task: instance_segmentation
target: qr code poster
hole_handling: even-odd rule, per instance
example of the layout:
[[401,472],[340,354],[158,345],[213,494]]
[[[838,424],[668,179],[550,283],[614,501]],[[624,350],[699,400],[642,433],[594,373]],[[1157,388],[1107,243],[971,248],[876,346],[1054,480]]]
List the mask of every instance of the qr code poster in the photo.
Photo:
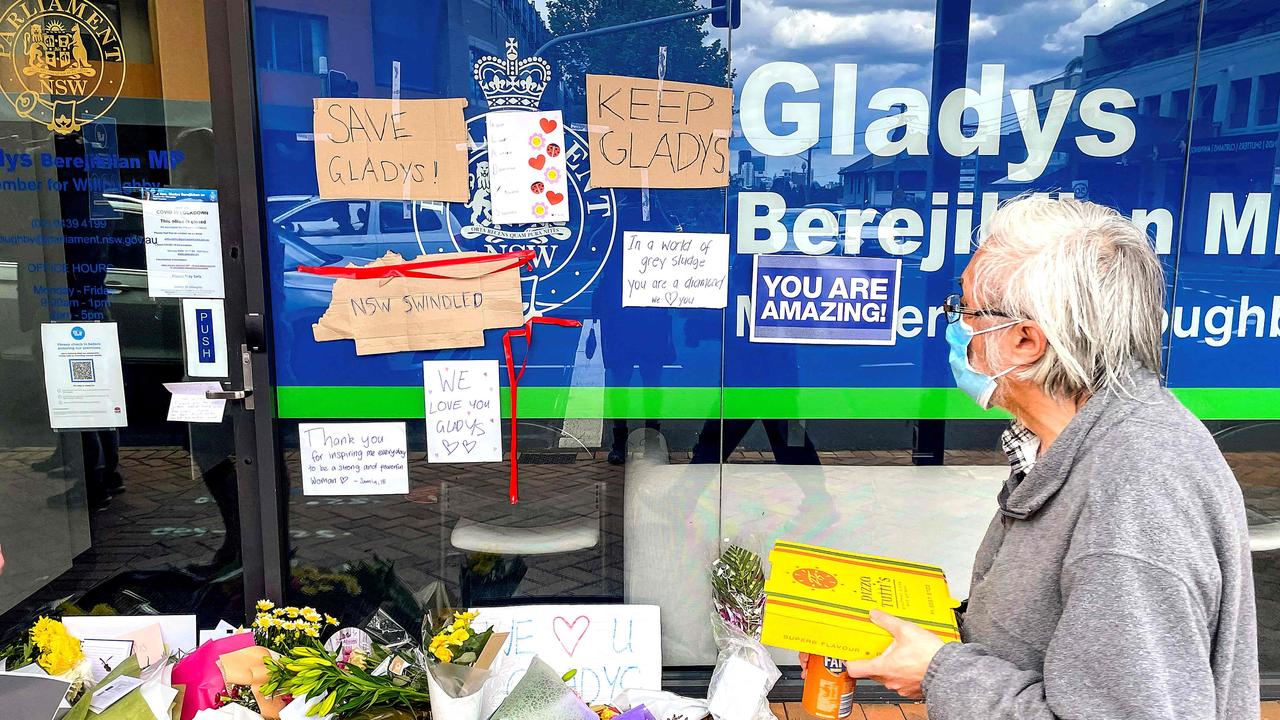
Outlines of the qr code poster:
[[115,323],[86,322],[82,323],[51,323],[42,325],[41,330],[45,387],[48,405],[50,427],[57,430],[118,428],[128,426],[118,329]]
[[91,383],[95,382],[94,360],[90,359],[69,361],[71,377],[71,382],[76,383]]

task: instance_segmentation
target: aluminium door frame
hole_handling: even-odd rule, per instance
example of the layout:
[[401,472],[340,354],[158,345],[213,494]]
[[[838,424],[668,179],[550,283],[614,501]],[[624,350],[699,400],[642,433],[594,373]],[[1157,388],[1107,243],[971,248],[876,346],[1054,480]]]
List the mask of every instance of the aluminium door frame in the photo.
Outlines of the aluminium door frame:
[[[287,508],[288,484],[282,472],[273,363],[267,251],[264,241],[258,123],[252,39],[251,9],[248,0],[205,0],[204,6],[210,77],[210,96],[215,138],[215,161],[218,170],[220,221],[227,266],[233,272],[243,272],[243,294],[227,293],[228,342],[233,359],[239,359],[250,317],[257,315],[248,335],[256,336],[261,348],[250,353],[254,410],[245,410],[241,403],[233,402],[246,617],[253,617],[253,605],[260,597],[283,603],[287,577]],[[233,362],[232,381],[244,381],[242,363]]]

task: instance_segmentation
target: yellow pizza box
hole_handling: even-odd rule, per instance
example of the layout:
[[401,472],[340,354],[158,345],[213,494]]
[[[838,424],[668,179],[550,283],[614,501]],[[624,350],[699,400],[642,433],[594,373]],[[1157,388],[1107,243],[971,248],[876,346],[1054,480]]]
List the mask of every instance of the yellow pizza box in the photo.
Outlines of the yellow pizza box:
[[770,554],[771,574],[765,585],[766,599],[762,636],[763,644],[847,660],[864,659],[880,655],[892,641],[890,634],[869,621],[870,612],[876,609],[922,626],[945,641],[960,641],[954,609],[960,604],[951,597],[941,567],[889,558],[841,551],[779,540]]

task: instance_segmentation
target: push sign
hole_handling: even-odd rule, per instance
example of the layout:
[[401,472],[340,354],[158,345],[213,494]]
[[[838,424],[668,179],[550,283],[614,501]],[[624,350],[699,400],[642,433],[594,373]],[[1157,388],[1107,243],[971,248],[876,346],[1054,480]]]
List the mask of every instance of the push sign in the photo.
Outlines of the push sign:
[[214,323],[213,310],[209,308],[196,308],[195,313],[195,331],[197,342],[197,358],[200,363],[208,364],[217,362],[214,332]]
[[755,255],[753,272],[751,342],[868,345],[891,345],[895,343],[901,264],[899,259],[831,256],[779,255]]

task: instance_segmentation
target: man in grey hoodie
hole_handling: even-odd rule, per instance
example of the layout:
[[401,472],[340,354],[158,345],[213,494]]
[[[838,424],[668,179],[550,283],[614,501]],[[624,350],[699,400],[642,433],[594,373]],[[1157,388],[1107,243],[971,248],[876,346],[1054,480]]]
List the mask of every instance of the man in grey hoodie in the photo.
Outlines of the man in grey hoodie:
[[1210,434],[1159,382],[1164,275],[1144,232],[1113,210],[1087,202],[1030,197],[1007,203],[991,218],[989,235],[962,275],[963,295],[947,299],[952,368],[959,386],[984,407],[1001,406],[1015,418],[1002,439],[1012,470],[999,497],[999,509],[976,557],[968,606],[962,620],[962,642],[943,645],[931,632],[879,612],[873,619],[894,635],[894,644],[879,658],[847,664],[851,676],[877,680],[906,697],[925,697],[934,720],[1086,718],[1239,719],[1259,717],[1259,678],[1254,590],[1247,527],[1240,489]]

